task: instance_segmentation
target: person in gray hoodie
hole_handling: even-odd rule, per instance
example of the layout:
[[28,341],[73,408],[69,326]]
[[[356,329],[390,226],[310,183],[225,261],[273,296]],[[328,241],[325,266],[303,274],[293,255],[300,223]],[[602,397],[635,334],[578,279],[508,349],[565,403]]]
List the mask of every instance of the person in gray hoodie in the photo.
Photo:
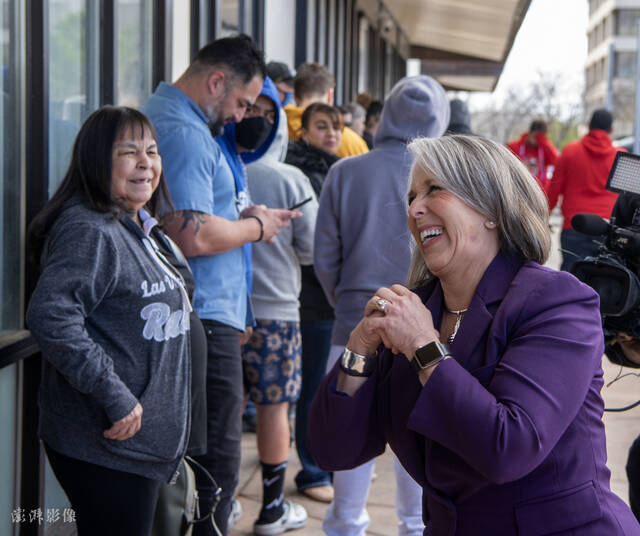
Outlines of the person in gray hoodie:
[[255,103],[247,109],[244,120],[236,125],[236,133],[248,132],[236,137],[238,144],[254,145],[257,139],[249,133],[261,122],[270,127],[265,141],[253,150],[239,153],[246,166],[247,186],[252,202],[272,208],[288,208],[307,200],[299,209],[303,217],[294,220],[275,237],[272,244],[254,243],[252,247],[253,280],[251,298],[256,324],[251,337],[242,349],[245,384],[257,411],[257,444],[263,479],[262,508],[253,529],[255,535],[274,535],[306,525],[307,515],[304,507],[284,498],[284,482],[289,450],[290,437],[288,413],[289,405],[298,399],[301,382],[301,344],[299,302],[301,286],[301,265],[310,265],[313,260],[313,242],[318,203],[309,180],[299,169],[283,163],[288,139],[286,117],[281,107],[277,89],[268,76]]
[[42,270],[28,307],[26,323],[37,341],[44,359],[39,396],[40,417],[39,430],[51,467],[74,508],[79,536],[126,535],[144,536],[150,534],[160,483],[172,481],[187,447],[190,424],[190,388],[191,364],[189,352],[190,304],[183,278],[160,252],[150,232],[157,222],[153,217],[168,200],[155,133],[149,120],[135,109],[106,106],[91,114],[75,140],[71,165],[58,190],[32,222],[28,238],[32,257]]
[[[415,137],[439,137],[445,132],[450,120],[450,106],[443,87],[431,77],[421,75],[401,79],[392,89],[385,101],[375,139],[374,149],[366,154],[339,161],[330,170],[322,191],[315,234],[314,257],[315,270],[329,301],[335,307],[335,319],[328,368],[332,367],[343,351],[350,333],[359,321],[367,302],[379,287],[406,283],[411,256],[410,234],[407,228],[407,197],[409,172],[412,160],[406,146]],[[334,473],[335,498],[325,516],[323,527],[329,536],[364,535],[369,519],[365,506],[374,465],[373,461],[352,470]],[[421,491],[395,459],[397,487],[396,508],[400,520],[399,535],[422,535],[423,527],[421,519]]]

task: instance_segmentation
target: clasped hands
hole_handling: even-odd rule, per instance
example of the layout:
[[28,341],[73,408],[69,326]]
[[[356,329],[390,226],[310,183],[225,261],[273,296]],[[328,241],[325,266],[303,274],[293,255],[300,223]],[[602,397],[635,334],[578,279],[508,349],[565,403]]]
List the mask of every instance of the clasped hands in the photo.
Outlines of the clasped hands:
[[[365,355],[372,355],[381,343],[395,354],[403,354],[411,361],[416,349],[430,342],[439,340],[439,333],[434,327],[431,313],[425,306],[419,296],[402,285],[397,284],[389,288],[383,287],[377,290],[375,295],[367,302],[363,318],[351,333],[347,347],[354,352]],[[387,303],[381,304],[380,299]]]

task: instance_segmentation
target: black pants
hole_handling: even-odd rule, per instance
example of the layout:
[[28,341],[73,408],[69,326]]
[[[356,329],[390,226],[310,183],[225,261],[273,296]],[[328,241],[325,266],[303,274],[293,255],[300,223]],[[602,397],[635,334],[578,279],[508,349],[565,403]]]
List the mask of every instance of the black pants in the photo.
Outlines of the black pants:
[[150,534],[157,501],[160,482],[134,474],[111,469],[65,456],[53,450],[45,444],[45,449],[51,466],[55,475],[68,497],[75,512],[75,518],[79,536],[146,536]]
[[[221,498],[215,513],[216,523],[222,534],[226,534],[232,499],[239,479],[242,429],[241,421],[243,392],[243,382],[239,335],[238,330],[215,321],[202,319],[207,339],[207,454],[196,458],[211,474],[222,489]],[[201,507],[206,511],[213,502],[213,490],[207,481],[197,481],[201,502]],[[196,533],[201,534],[199,526]]]
[[192,312],[190,318],[190,337],[192,370],[191,393],[191,428],[187,454],[194,456],[206,454],[206,433],[207,429],[206,420],[206,387],[207,365],[207,342],[204,327],[196,314]]

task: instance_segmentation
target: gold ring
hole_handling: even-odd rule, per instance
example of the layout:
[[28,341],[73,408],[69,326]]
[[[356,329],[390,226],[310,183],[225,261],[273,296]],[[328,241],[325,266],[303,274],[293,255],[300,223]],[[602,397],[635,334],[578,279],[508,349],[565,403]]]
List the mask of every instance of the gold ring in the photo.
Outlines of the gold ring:
[[389,302],[386,300],[382,298],[379,298],[376,302],[376,308],[380,311],[384,313],[386,307]]

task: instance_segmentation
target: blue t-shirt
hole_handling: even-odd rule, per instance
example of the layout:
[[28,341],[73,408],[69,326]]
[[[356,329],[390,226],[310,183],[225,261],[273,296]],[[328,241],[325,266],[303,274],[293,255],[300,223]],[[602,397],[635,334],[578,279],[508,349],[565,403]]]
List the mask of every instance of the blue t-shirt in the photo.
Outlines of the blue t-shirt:
[[[141,110],[152,122],[157,132],[159,149],[165,178],[176,210],[192,210],[236,221],[239,216],[233,175],[219,146],[211,135],[206,116],[190,97],[172,85],[162,82]],[[245,262],[242,248],[238,248],[218,255],[192,257],[188,259],[196,281],[193,308],[201,318],[215,320],[240,330],[245,330],[247,318],[247,288],[245,278]]]

